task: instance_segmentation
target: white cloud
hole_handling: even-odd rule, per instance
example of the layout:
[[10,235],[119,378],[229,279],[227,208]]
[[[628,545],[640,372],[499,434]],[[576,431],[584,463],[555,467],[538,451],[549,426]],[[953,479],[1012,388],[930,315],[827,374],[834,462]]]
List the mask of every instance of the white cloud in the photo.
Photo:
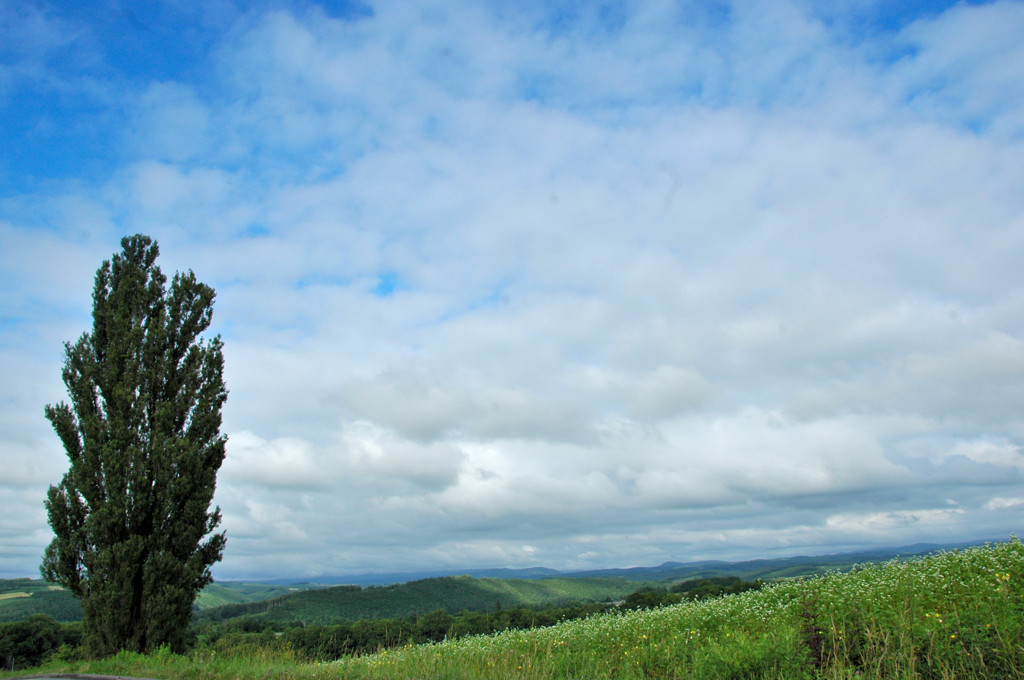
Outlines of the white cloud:
[[308,442],[292,437],[266,441],[249,432],[243,431],[231,435],[223,468],[222,478],[224,482],[253,484],[261,486],[295,488],[323,487],[331,485],[333,474],[325,455],[315,451]]
[[1024,498],[1014,497],[1015,498],[996,497],[989,500],[984,506],[984,509],[996,511],[1015,511],[1024,507]]
[[827,526],[840,532],[863,536],[885,537],[894,535],[905,536],[908,528],[918,530],[922,526],[934,531],[951,525],[965,514],[964,510],[957,508],[951,509],[929,509],[896,511],[875,513],[845,513],[830,516],[826,521]]
[[453,484],[462,466],[465,454],[457,444],[431,443],[424,444],[399,438],[382,428],[367,422],[356,422],[344,427],[342,438],[350,472],[368,484],[385,485],[395,492],[397,483],[402,481],[410,483],[415,487],[430,490],[444,489]]
[[1006,441],[976,440],[975,441],[959,442],[949,451],[943,454],[940,459],[945,459],[949,457],[960,456],[977,463],[1006,467],[1024,469],[1024,451],[1021,446]]

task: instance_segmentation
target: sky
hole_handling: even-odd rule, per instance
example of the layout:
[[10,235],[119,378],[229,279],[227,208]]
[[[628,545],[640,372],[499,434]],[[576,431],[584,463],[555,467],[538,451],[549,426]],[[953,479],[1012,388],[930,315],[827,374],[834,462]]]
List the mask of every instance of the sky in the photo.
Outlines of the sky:
[[225,342],[228,446],[215,497],[229,540],[216,579],[300,578],[413,570],[544,566],[563,570],[832,553],[870,547],[1010,538],[1024,520],[1024,2],[766,0],[629,2],[438,0],[320,3],[297,0],[181,0],[72,2],[0,1],[0,577],[34,576],[51,535],[42,501],[69,464],[42,410],[67,398],[60,376],[64,344],[90,329],[92,278],[128,234],[145,233],[159,242],[163,273],[191,270],[217,291],[213,327]]

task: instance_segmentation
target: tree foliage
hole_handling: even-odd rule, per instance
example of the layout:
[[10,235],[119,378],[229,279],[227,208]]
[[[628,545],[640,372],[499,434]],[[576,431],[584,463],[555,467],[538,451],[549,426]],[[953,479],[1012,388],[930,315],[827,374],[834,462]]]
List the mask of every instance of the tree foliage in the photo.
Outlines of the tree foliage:
[[2,668],[8,670],[32,667],[42,662],[64,642],[63,629],[57,621],[47,615],[37,614],[29,617],[24,621],[0,624],[0,662],[11,664],[13,668]]
[[108,654],[123,649],[145,652],[165,644],[181,650],[197,592],[212,580],[210,567],[221,558],[226,539],[224,533],[212,533],[221,521],[219,507],[210,511],[218,471],[224,458],[226,437],[220,433],[221,411],[228,395],[223,380],[222,342],[218,336],[205,341],[200,335],[211,325],[214,290],[189,273],[175,275],[169,288],[157,264],[158,245],[144,235],[123,238],[121,251],[97,270],[93,295],[93,330],[66,344],[62,376],[71,402],[47,406],[45,412],[62,443],[71,465],[59,485],[50,487],[45,504],[55,536],[44,555],[41,572],[45,579],[62,584],[83,601],[86,646],[95,654]]

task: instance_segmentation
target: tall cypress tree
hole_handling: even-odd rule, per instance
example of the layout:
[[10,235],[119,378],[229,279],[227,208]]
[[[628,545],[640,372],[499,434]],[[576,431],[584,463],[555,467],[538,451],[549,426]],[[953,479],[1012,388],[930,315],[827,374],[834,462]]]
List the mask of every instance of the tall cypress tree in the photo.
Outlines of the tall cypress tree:
[[159,245],[143,234],[121,239],[122,251],[97,270],[93,295],[93,330],[66,344],[63,376],[70,402],[47,406],[45,413],[63,444],[71,465],[58,486],[50,486],[45,504],[55,537],[45,552],[40,572],[46,579],[63,585],[83,601],[86,646],[93,654],[106,655],[123,649],[145,652],[166,644],[181,651],[198,591],[212,581],[210,567],[221,558],[226,541],[224,532],[213,534],[221,519],[219,508],[210,509],[218,471],[224,458],[226,437],[220,433],[222,408],[228,396],[223,379],[223,346],[219,336],[206,340],[199,336],[211,325],[214,289],[198,281],[192,272],[175,274],[169,289],[156,261]]

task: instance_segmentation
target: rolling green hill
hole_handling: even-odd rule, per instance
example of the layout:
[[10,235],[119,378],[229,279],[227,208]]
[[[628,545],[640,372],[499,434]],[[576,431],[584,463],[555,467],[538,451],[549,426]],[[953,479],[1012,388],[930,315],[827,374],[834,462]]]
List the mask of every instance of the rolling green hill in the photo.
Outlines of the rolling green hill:
[[241,604],[260,601],[282,596],[308,589],[326,587],[315,584],[285,585],[226,581],[211,584],[205,587],[199,594],[196,601],[196,607],[200,610],[204,610],[231,604]]
[[[82,619],[81,603],[68,591],[39,579],[20,578],[16,579],[0,579],[0,623],[24,620],[34,614],[45,614],[61,622],[78,621]],[[283,585],[274,585],[262,583],[224,582],[209,585],[201,591],[196,601],[196,607],[201,610],[232,604],[248,603],[298,592],[305,589],[323,587],[315,584]]]
[[498,607],[581,601],[619,600],[637,589],[639,583],[619,577],[605,578],[562,578],[541,580],[477,578],[466,576],[432,578],[401,584],[363,588],[356,586],[340,586],[315,590],[308,590],[260,602],[224,606],[205,610],[197,614],[196,621],[223,621],[235,618],[251,618],[270,621],[302,621],[307,624],[329,624],[381,618],[402,618],[412,615],[421,615],[440,609],[455,613],[465,610],[474,611],[492,610]]
[[45,614],[61,622],[81,621],[82,611],[80,603],[68,591],[38,579],[18,578],[20,579],[0,579],[0,622],[20,621],[34,614]]

